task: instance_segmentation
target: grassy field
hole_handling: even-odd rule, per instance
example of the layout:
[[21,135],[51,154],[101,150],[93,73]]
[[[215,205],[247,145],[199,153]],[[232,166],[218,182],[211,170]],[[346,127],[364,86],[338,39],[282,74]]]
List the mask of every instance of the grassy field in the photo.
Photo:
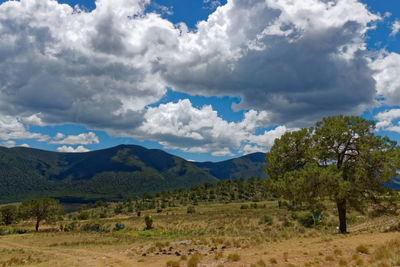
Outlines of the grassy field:
[[[252,203],[247,203],[248,208],[243,208],[244,203],[212,204],[195,206],[195,213],[187,214],[187,207],[166,208],[159,214],[155,210],[142,212],[140,217],[133,213],[120,215],[109,218],[85,220],[65,220],[54,224],[41,226],[42,231],[38,233],[29,231],[23,234],[11,234],[0,236],[0,266],[184,266],[354,266],[400,266],[400,220],[398,216],[392,215],[370,216],[352,212],[348,215],[350,235],[337,234],[337,219],[333,207],[323,212],[323,221],[317,226],[310,228],[303,226],[299,219],[305,216],[306,211],[290,211],[278,207],[277,201],[257,202],[257,208],[252,207]],[[153,216],[153,230],[144,230],[145,226],[144,217],[147,213]],[[33,230],[34,222],[24,222],[12,228]],[[76,229],[69,232],[52,232],[72,223]],[[124,226],[117,230],[116,223]]]

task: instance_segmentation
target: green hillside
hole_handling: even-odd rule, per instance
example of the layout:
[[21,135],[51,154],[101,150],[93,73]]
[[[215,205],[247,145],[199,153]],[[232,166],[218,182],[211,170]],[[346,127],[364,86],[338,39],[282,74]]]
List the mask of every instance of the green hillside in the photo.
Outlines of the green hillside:
[[229,160],[213,163],[215,162],[209,162],[193,163],[197,166],[207,171],[212,175],[217,178],[221,180],[243,178],[247,179],[251,177],[257,177],[266,178],[266,174],[263,170],[265,166],[265,161],[266,153],[255,153],[247,155],[241,157]]
[[92,201],[97,199],[112,200],[122,199],[128,196],[140,195],[146,192],[153,192],[180,187],[186,188],[199,183],[218,181],[217,179],[204,170],[185,160],[162,151],[131,145],[121,145],[113,148],[84,153],[60,153],[28,148],[0,148],[0,202],[12,202],[32,198],[45,196],[58,198],[67,202],[77,202]]

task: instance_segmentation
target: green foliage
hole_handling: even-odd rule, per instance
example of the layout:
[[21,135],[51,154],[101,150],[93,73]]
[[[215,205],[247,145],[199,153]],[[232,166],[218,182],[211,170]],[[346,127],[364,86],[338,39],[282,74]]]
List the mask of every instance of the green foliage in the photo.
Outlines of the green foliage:
[[27,200],[22,203],[19,208],[20,213],[22,218],[26,219],[31,218],[35,218],[36,222],[35,230],[38,231],[40,222],[44,220],[49,221],[53,221],[59,215],[63,213],[63,206],[59,204],[59,201],[54,199],[48,198],[37,199]]
[[269,187],[272,191],[295,203],[307,202],[311,209],[319,208],[320,204],[327,198],[336,201],[339,215],[340,229],[342,233],[346,233],[346,208],[350,206],[362,210],[368,200],[379,201],[378,196],[386,192],[388,188],[383,184],[390,182],[392,177],[396,176],[396,171],[400,168],[399,164],[400,150],[396,147],[396,143],[385,137],[376,136],[373,131],[375,123],[359,117],[349,116],[335,116],[326,118],[316,123],[315,127],[287,133],[280,138],[275,140],[274,144],[266,158],[267,166],[265,170],[271,179]]
[[118,231],[124,229],[125,227],[125,225],[121,223],[116,223],[114,229],[114,230]]
[[114,209],[114,213],[117,214],[121,214],[123,211],[124,207],[122,203],[118,203],[115,207]]
[[18,219],[18,210],[16,206],[14,205],[8,205],[6,206],[0,207],[0,219],[3,224],[7,226],[8,225],[15,223]]
[[299,214],[298,213],[297,219],[299,223],[303,226],[308,228],[312,228],[315,225],[314,222],[313,214],[310,212],[304,212]]
[[145,191],[154,192],[181,187],[188,188],[198,183],[218,181],[205,170],[196,166],[192,163],[159,150],[151,150],[143,147],[131,145],[122,145],[113,148],[77,154],[51,152],[28,148],[0,148],[0,203],[15,202],[45,196],[51,196],[65,202],[83,203],[100,199],[112,201],[124,199],[128,196],[141,196]]
[[81,231],[88,232],[109,232],[109,229],[100,223],[96,222],[88,222],[81,227]]
[[147,216],[146,214],[144,218],[146,226],[145,230],[146,228],[146,230],[150,230],[154,227],[152,227],[153,223],[153,219],[152,216],[147,214]]
[[89,213],[88,211],[82,211],[84,212],[80,212],[77,217],[77,219],[81,220],[85,220],[89,219],[90,214]]
[[192,214],[196,212],[195,207],[193,206],[188,206],[187,211],[188,214]]
[[102,200],[98,200],[98,202],[97,200],[94,206],[95,208],[102,207],[104,206],[104,202]]
[[69,232],[73,231],[77,228],[77,224],[76,222],[72,222],[68,224],[61,224],[60,226],[60,230],[65,232]]

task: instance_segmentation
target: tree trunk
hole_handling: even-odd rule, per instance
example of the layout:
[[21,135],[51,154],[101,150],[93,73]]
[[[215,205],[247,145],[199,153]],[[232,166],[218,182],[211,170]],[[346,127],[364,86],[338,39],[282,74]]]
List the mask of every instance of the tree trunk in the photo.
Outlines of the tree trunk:
[[40,221],[38,220],[37,219],[35,229],[37,233],[39,229],[39,225]]
[[340,233],[345,234],[349,232],[347,232],[346,217],[346,200],[344,199],[340,200],[337,200],[337,205],[339,217],[339,229]]

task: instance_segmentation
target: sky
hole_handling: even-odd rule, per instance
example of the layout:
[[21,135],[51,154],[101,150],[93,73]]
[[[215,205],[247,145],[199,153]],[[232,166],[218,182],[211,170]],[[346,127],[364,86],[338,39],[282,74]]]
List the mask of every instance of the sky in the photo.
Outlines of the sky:
[[12,147],[22,146],[62,152],[83,152],[106,148],[121,144],[132,144],[161,149],[189,160],[202,161],[219,161],[254,152],[267,152],[276,138],[287,132],[310,126],[324,117],[342,114],[361,116],[376,122],[376,133],[400,142],[400,1],[396,0],[190,0],[32,0],[10,1],[0,0],[0,146]]

